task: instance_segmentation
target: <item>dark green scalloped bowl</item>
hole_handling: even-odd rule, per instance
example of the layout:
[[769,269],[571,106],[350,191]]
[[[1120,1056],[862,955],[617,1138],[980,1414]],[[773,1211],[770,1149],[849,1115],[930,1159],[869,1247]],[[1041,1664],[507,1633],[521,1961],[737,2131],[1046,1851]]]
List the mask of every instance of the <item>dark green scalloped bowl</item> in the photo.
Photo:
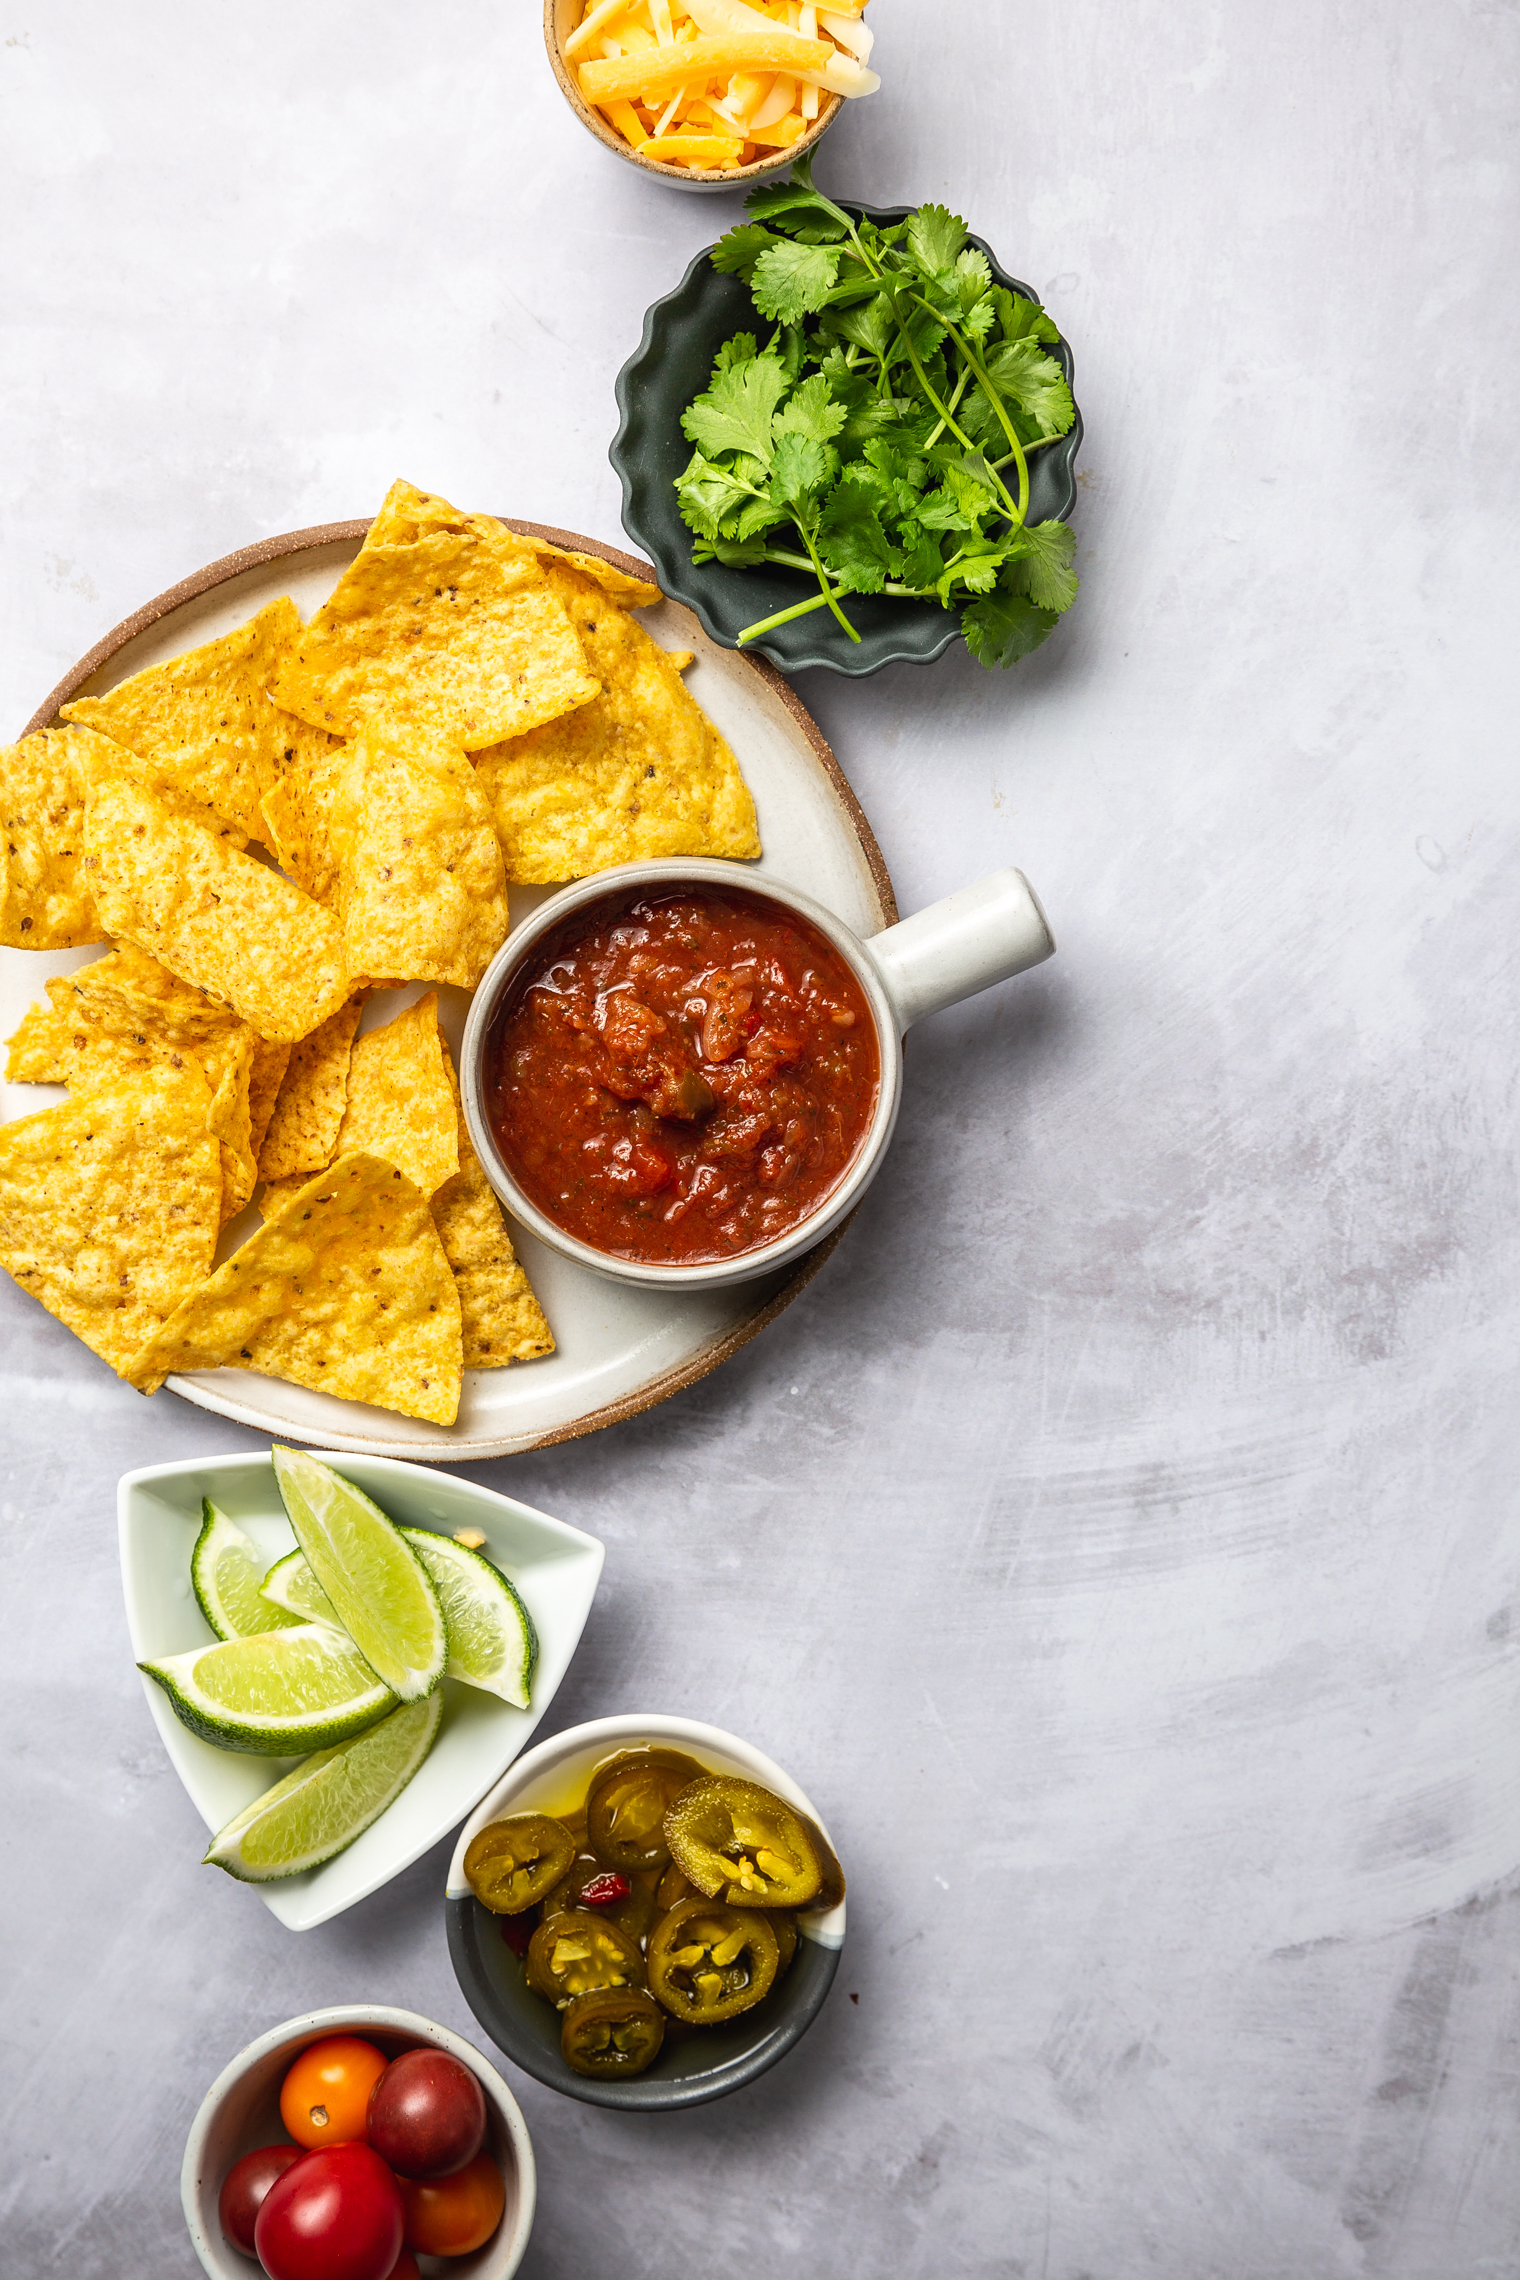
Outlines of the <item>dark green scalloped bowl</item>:
[[[706,249],[695,258],[677,289],[647,310],[640,346],[618,375],[616,393],[621,419],[608,455],[624,489],[623,524],[630,538],[655,567],[664,593],[692,607],[711,638],[733,649],[743,628],[805,598],[814,588],[804,574],[766,565],[740,571],[715,563],[693,564],[691,533],[680,517],[674,482],[689,460],[692,447],[680,429],[681,414],[708,383],[718,349],[733,333],[756,329],[757,319],[747,285],[712,268]],[[849,598],[848,613],[862,640],[852,645],[826,610],[792,621],[749,643],[787,673],[814,666],[860,678],[895,662],[930,663],[960,638],[960,611],[928,603],[858,595]],[[1037,453],[1031,462],[1030,522],[1069,518],[1076,496],[1075,462],[1084,432],[1079,410],[1069,434]],[[1039,296],[1002,269],[984,240],[972,234],[967,242],[986,254],[996,282],[1032,300]],[[850,211],[886,226],[915,210],[905,206],[882,209],[846,200]],[[1074,361],[1064,337],[1053,351],[1070,386]]]

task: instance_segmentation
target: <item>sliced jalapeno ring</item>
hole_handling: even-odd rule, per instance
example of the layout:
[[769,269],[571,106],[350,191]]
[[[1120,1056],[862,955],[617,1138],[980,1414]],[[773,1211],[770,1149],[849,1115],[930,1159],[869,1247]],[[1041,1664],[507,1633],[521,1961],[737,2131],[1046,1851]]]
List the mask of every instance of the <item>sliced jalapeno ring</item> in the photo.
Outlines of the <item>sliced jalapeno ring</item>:
[[704,1776],[704,1768],[683,1753],[658,1747],[622,1753],[595,1771],[586,1803],[587,1840],[606,1865],[623,1872],[662,1868],[671,1858],[662,1825],[669,1804],[683,1789]]
[[504,1915],[520,1914],[545,1897],[563,1877],[574,1857],[574,1844],[561,1822],[540,1814],[521,1814],[488,1825],[469,1843],[464,1860],[464,1875],[476,1897],[492,1912]]
[[779,1957],[777,1977],[783,1976],[789,1968],[796,1955],[799,1939],[795,1918],[789,1911],[771,1911],[769,1919],[778,1941]]
[[696,1888],[680,1868],[672,1862],[664,1871],[660,1878],[655,1896],[658,1913],[664,1913],[683,1899],[696,1896]]
[[649,1937],[646,1953],[650,1990],[674,2018],[693,2026],[717,2025],[746,2011],[762,2000],[776,1980],[780,1953],[776,1932],[769,1917],[760,1910],[729,1906],[700,1897],[680,1902],[659,1920]]
[[658,2055],[665,2037],[665,2014],[643,1989],[608,1989],[596,1990],[573,1999],[563,2014],[561,2045],[565,2061],[577,2073],[597,2079],[627,2078],[645,2071]]
[[588,1910],[549,1915],[534,1934],[528,1949],[527,1979],[534,1991],[561,2007],[588,1993],[604,1989],[623,1989],[645,1985],[645,1965],[636,1940],[602,1915]]
[[701,1892],[739,1906],[792,1909],[833,1905],[843,1896],[844,1884],[836,1859],[814,1822],[762,1785],[734,1777],[706,1776],[680,1793],[665,1816],[665,1832],[674,1862]]

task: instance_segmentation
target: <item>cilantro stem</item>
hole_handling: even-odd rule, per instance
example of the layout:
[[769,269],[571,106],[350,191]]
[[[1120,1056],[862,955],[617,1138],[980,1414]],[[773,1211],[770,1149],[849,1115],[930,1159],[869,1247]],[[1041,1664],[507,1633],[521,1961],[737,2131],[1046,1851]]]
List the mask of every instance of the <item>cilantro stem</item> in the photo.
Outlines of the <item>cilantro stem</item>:
[[795,522],[794,527],[798,528],[806,545],[827,604],[839,624],[850,640],[858,644],[861,638],[845,616],[835,597],[822,562],[814,546],[812,537],[803,525]]
[[1019,486],[1019,502],[1014,518],[1015,524],[1022,527],[1027,515],[1029,492],[1029,475],[1026,457],[1001,395],[978,357],[953,323],[921,295],[916,293],[912,296],[926,312],[942,326],[976,376],[1006,434],[1018,472]]
[[740,647],[763,633],[829,605],[829,597],[823,592],[743,629],[736,638]]
[[[920,384],[941,420],[968,453],[975,453],[976,447],[934,390],[902,318],[898,315],[899,335]],[[1028,468],[1020,456],[1021,500],[1017,505],[997,472],[989,469],[1002,496],[1013,525],[1019,528],[1023,523],[1028,501]],[[915,294],[938,324],[945,321]],[[959,339],[947,324],[945,329],[951,338]],[[1009,431],[1017,451],[1017,440]]]
[[[1038,437],[1021,445],[1026,458],[1037,450],[1063,438],[1058,433]],[[996,472],[1013,462],[1014,453],[1010,452],[1000,459],[990,463]]]
[[[952,411],[957,407],[966,388],[970,384],[971,375],[969,367],[963,367],[962,373],[950,398],[950,407]],[[941,420],[927,438],[923,448],[927,450],[937,441],[944,428],[944,421]],[[1007,462],[1003,461],[996,464],[1001,465]]]

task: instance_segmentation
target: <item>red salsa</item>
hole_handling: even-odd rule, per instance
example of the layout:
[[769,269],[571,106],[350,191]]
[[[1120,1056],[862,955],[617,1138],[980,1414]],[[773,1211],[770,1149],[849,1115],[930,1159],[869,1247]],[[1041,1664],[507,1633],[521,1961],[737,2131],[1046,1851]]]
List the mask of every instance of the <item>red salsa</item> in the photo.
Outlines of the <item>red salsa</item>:
[[870,1008],[848,963],[818,929],[778,904],[745,891],[676,888],[583,911],[546,939],[514,986],[486,1049],[486,1111],[503,1158],[525,1194],[564,1231],[606,1254],[660,1264],[711,1262],[756,1249],[791,1231],[837,1187],[869,1129],[879,1089],[878,1049]]

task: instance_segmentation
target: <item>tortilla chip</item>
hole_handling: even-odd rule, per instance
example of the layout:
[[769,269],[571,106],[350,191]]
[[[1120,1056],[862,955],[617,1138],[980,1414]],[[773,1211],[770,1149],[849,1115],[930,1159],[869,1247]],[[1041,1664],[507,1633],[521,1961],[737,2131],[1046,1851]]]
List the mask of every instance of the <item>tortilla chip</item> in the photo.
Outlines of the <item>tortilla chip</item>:
[[555,1350],[555,1340],[514,1248],[498,1201],[475,1155],[459,1103],[457,1077],[444,1055],[457,1118],[458,1171],[432,1198],[432,1213],[456,1283],[461,1306],[464,1367],[495,1368],[548,1355]]
[[664,598],[658,585],[631,576],[600,557],[558,547],[538,537],[527,537],[526,542],[543,563],[563,565],[595,583],[610,600],[625,609],[651,607]]
[[359,1038],[353,1049],[346,1106],[336,1152],[340,1158],[355,1153],[371,1154],[396,1165],[425,1197],[458,1172],[457,1115],[437,1023],[437,994],[430,992],[386,1025]]
[[537,884],[575,878],[621,863],[683,855],[753,858],[761,854],[754,805],[732,750],[682,685],[676,657],[663,652],[639,624],[580,573],[561,562],[550,570],[602,685],[602,694],[577,712],[478,754],[475,769],[491,803],[510,883]]
[[[263,837],[283,869],[315,901],[329,906],[338,888],[338,869],[329,834],[334,772],[330,761],[315,767],[294,765],[262,796]],[[337,740],[329,740],[335,753],[343,748]]]
[[82,728],[47,729],[0,751],[0,944],[47,951],[101,940],[104,932],[83,872],[85,809],[93,747],[105,742]]
[[263,1038],[293,1043],[308,1034],[343,1003],[349,992],[339,930],[332,917],[298,888],[255,859],[226,847],[202,827],[174,814],[154,793],[122,779],[108,779],[91,787],[86,820],[86,875],[107,930],[149,952],[175,975],[229,1003]]
[[394,1166],[361,1153],[344,1159],[312,1181],[194,1292],[132,1358],[129,1375],[145,1391],[154,1391],[169,1373],[238,1367],[447,1425],[457,1416],[462,1366],[459,1304],[449,1266],[425,1201]]
[[226,1003],[183,980],[135,944],[123,944],[101,958],[47,984],[47,995],[66,1022],[128,1038],[149,1031],[161,1042],[198,1051],[226,1037],[241,1026],[240,1017]]
[[375,978],[424,979],[473,986],[507,935],[508,917],[501,853],[483,789],[465,752],[447,739],[386,718],[367,723],[335,763],[330,829],[339,867],[337,905],[350,972]]
[[301,620],[293,601],[281,596],[232,634],[141,672],[103,696],[77,699],[63,708],[63,717],[101,731],[137,756],[150,771],[154,789],[173,791],[194,809],[206,809],[254,837],[262,836],[260,794],[274,782],[288,738],[282,738],[279,716],[265,691],[279,660],[301,634]]
[[221,1180],[218,1146],[206,1126],[211,1096],[200,1069],[188,1057],[177,1070],[162,1062],[72,1101],[0,1127],[0,1262],[17,1282],[119,1372],[211,1267],[219,1219]]
[[473,750],[557,717],[592,698],[597,690],[562,602],[549,585],[533,548],[492,518],[463,515],[442,500],[400,482],[394,485],[361,550],[276,675],[271,691],[277,704],[317,727],[352,737],[370,716],[381,711],[404,714],[425,730]]
[[364,1000],[360,992],[309,1036],[292,1047],[287,1068],[258,1156],[258,1177],[265,1182],[284,1180],[295,1174],[303,1180],[333,1162],[347,1099],[351,1051]]
[[249,1085],[250,1148],[257,1164],[294,1048],[288,1044],[268,1042],[256,1036]]
[[38,1004],[31,1007],[9,1040],[5,1076],[7,1082],[65,1083],[68,1054],[68,1025],[53,1004]]

